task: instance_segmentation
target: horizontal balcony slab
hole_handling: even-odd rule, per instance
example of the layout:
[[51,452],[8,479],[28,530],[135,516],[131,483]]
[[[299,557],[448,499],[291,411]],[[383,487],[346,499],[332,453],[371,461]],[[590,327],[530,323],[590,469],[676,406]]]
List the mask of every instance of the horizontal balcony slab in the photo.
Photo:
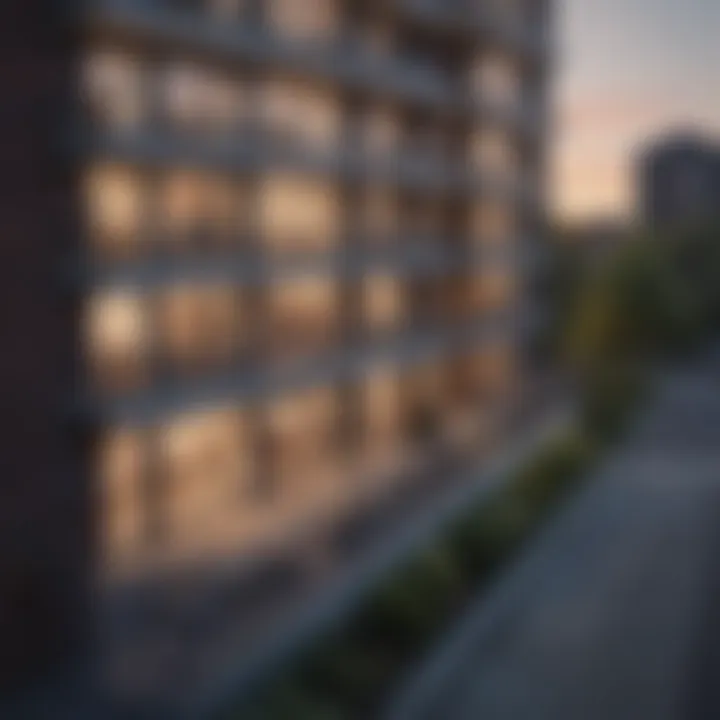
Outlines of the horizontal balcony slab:
[[408,368],[446,356],[473,350],[500,340],[521,339],[533,327],[533,314],[528,309],[502,312],[452,327],[436,327],[431,329],[406,331],[386,340],[367,343],[352,343],[322,357],[297,362],[286,368],[255,367],[226,371],[196,380],[157,382],[148,389],[115,397],[85,396],[79,405],[75,402],[75,413],[93,424],[120,426],[147,426],[184,412],[199,411],[256,402],[311,388],[362,380],[373,368],[384,367]]

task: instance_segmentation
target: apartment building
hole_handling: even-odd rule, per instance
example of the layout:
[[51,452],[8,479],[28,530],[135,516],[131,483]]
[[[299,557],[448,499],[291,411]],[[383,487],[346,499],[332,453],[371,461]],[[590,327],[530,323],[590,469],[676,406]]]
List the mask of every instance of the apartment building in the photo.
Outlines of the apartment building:
[[720,144],[715,138],[706,137],[700,132],[676,131],[656,139],[640,153],[637,164],[637,189],[639,214],[644,225],[652,229],[671,233],[677,230],[714,227],[720,223]]
[[514,407],[528,372],[525,350],[532,327],[532,275],[543,228],[548,9],[544,0],[90,0],[79,5],[59,2],[43,16],[31,2],[14,10],[0,33],[15,62],[3,75],[4,93],[16,102],[0,121],[10,144],[3,174],[4,276],[7,351],[0,362],[5,404],[3,454],[9,460],[2,532],[3,667],[31,667],[40,656],[66,654],[81,637],[93,648],[111,625],[130,638],[126,601],[159,584],[186,580],[194,590],[218,588],[226,570],[293,547],[306,529],[322,532],[377,501],[442,453],[471,452]]

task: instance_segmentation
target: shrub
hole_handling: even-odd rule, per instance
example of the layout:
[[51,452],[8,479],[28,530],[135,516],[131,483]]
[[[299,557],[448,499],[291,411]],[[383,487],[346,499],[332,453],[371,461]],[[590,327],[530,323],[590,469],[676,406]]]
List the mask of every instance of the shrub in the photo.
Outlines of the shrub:
[[544,514],[548,506],[554,503],[589,465],[594,457],[595,453],[594,443],[583,433],[577,432],[558,439],[549,445],[521,473],[511,492],[518,500],[526,505],[530,514],[540,516]]
[[489,578],[520,540],[527,525],[528,515],[528,507],[509,496],[502,496],[462,521],[451,531],[449,542],[465,572],[477,582]]
[[352,708],[359,713],[365,710],[369,701],[377,697],[390,678],[394,677],[397,669],[404,661],[404,657],[379,638],[371,637],[354,630],[327,642],[307,659],[300,671],[302,685],[309,688],[318,695],[330,698],[339,705]]
[[326,697],[311,694],[305,686],[298,682],[292,680],[274,684],[270,692],[255,705],[244,708],[235,717],[239,720],[346,720],[347,716],[341,707],[335,705]]
[[364,633],[370,633],[383,638],[386,642],[411,651],[439,626],[441,620],[462,594],[464,579],[457,563],[448,548],[439,546],[425,551],[422,555],[384,584],[371,600],[359,619],[359,625]]
[[611,442],[619,437],[626,428],[632,416],[632,411],[638,404],[638,399],[645,390],[646,380],[638,369],[618,366],[604,369],[586,377],[581,399],[581,422],[588,435],[600,443]]

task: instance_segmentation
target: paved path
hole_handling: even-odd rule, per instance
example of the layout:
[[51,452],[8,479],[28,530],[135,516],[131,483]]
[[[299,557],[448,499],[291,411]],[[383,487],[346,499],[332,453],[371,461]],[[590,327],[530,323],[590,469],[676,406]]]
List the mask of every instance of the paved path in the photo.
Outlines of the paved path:
[[517,563],[450,640],[410,703],[393,717],[432,720],[676,720],[720,717],[720,620],[720,522],[720,358],[705,358],[670,376],[635,433]]

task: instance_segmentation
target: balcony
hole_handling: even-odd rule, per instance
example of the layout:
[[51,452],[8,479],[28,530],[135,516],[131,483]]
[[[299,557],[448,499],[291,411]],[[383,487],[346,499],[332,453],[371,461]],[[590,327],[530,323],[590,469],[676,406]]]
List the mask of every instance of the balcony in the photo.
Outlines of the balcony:
[[310,174],[340,176],[348,181],[361,183],[384,182],[420,193],[461,195],[472,198],[480,191],[501,197],[514,196],[521,202],[525,193],[522,189],[495,176],[481,174],[463,164],[453,164],[435,155],[422,155],[401,151],[389,156],[374,156],[348,145],[317,149],[277,140],[272,133],[242,132],[235,138],[193,139],[161,130],[142,129],[119,133],[99,132],[74,137],[72,144],[89,158],[153,168],[175,168],[198,169],[250,174],[272,170],[297,171]]
[[358,50],[348,50],[345,44],[323,45],[300,43],[280,38],[265,26],[251,26],[247,23],[228,24],[212,17],[174,10],[155,0],[97,0],[86,14],[84,24],[92,31],[103,35],[118,36],[139,44],[152,42],[154,47],[162,44],[225,60],[292,68],[294,72],[302,72],[353,87],[358,90],[389,95],[413,103],[437,105],[445,109],[448,99],[445,89],[431,76],[381,61]]
[[177,379],[159,380],[148,387],[114,397],[87,393],[75,411],[97,421],[124,426],[147,425],[188,410],[226,406],[230,403],[247,402],[259,398],[279,397],[293,391],[361,379],[372,367],[411,367],[433,359],[479,347],[502,338],[522,336],[533,324],[533,318],[527,313],[519,322],[517,313],[504,311],[492,316],[477,318],[452,327],[445,326],[404,331],[386,341],[361,341],[355,344],[343,346],[318,356],[281,367],[250,367],[242,364],[237,368],[217,371],[213,374],[194,379],[181,380]]
[[435,33],[440,32],[445,33],[456,39],[477,43],[479,37],[486,43],[495,44],[512,52],[519,51],[528,61],[541,60],[546,57],[549,49],[549,41],[547,35],[539,25],[531,27],[526,23],[524,27],[518,19],[501,17],[499,12],[480,8],[478,0],[393,0],[394,11],[405,19],[420,24]]
[[[485,103],[468,103],[463,88],[454,89],[448,79],[431,69],[372,56],[351,43],[305,44],[282,39],[266,27],[244,23],[230,24],[211,17],[171,9],[157,0],[96,0],[84,16],[83,23],[90,32],[101,37],[120,38],[124,41],[141,47],[151,45],[154,50],[161,46],[227,62],[275,67],[323,79],[374,97],[381,97],[429,109],[441,115],[472,116],[481,111],[488,117],[504,122],[513,121],[519,131],[533,130],[532,119],[528,120],[523,113],[505,113]],[[467,11],[462,11],[462,22],[457,11],[450,11],[438,2],[432,16],[450,17],[452,24],[468,33]],[[505,37],[507,42],[525,41],[525,35],[510,27],[495,31],[494,37]],[[409,6],[432,4],[427,0],[407,0]],[[534,43],[545,46],[537,38],[538,33],[531,33]]]

